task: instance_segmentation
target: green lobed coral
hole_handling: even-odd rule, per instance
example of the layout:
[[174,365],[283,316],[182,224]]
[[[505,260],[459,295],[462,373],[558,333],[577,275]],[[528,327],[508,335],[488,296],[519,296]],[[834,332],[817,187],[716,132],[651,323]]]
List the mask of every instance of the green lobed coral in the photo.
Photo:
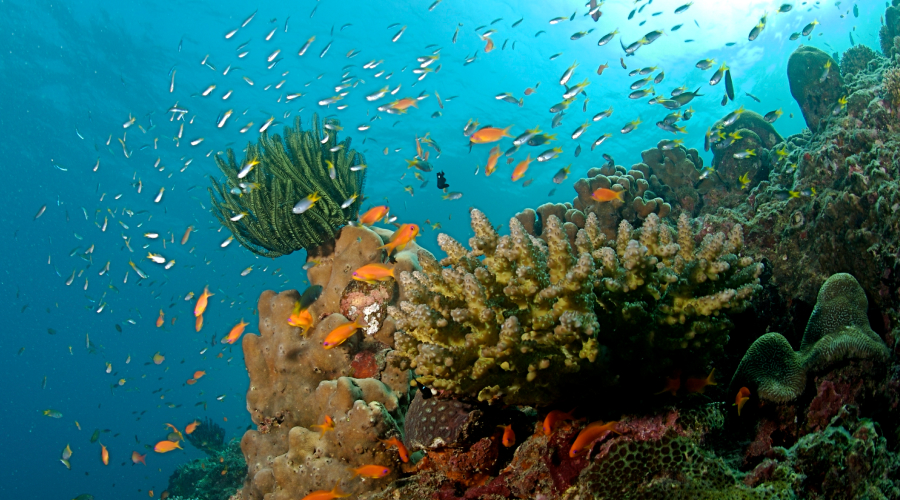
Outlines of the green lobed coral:
[[[299,117],[295,119],[293,128],[285,127],[283,138],[276,134],[271,137],[264,132],[256,145],[248,144],[246,158],[238,165],[233,150],[227,149],[224,159],[217,154],[215,161],[227,180],[221,184],[211,177],[213,186],[209,189],[212,201],[212,211],[222,225],[228,228],[238,242],[256,254],[273,258],[319,245],[334,237],[340,228],[357,217],[362,201],[362,194],[365,177],[364,156],[350,148],[350,138],[338,143],[339,121],[326,118],[320,127],[317,115],[312,116],[312,130],[302,131]],[[294,205],[314,193],[322,197],[310,208],[299,215],[292,212]],[[237,178],[243,167],[254,160],[260,162],[242,179]],[[326,162],[332,162],[334,169],[330,169]],[[364,168],[350,169],[361,164]],[[236,220],[240,213],[245,215]]]
[[400,284],[408,300],[388,310],[397,322],[396,348],[410,360],[422,383],[456,394],[486,400],[501,398],[507,404],[548,404],[560,395],[560,382],[571,374],[590,371],[609,383],[617,375],[610,369],[639,361],[657,374],[674,366],[702,365],[721,352],[731,325],[725,313],[743,311],[757,288],[761,265],[741,255],[742,233],[739,225],[727,236],[721,233],[707,235],[696,249],[689,217],[680,218],[678,235],[651,213],[638,231],[622,220],[616,239],[608,239],[592,212],[576,235],[574,250],[557,216],[547,217],[541,238],[530,236],[517,218],[510,219],[510,236],[499,236],[481,211],[472,210],[471,251],[445,234],[439,235],[438,243],[448,256],[440,262],[421,254],[422,272],[400,274]]
[[753,343],[743,358],[731,382],[731,389],[745,385],[757,391],[759,398],[779,403],[791,401],[801,394],[806,384],[806,372],[824,369],[840,360],[848,358],[865,358],[886,359],[890,353],[886,345],[870,327],[866,313],[868,305],[865,293],[853,276],[845,273],[832,275],[821,287],[815,307],[807,325],[799,352],[793,351],[788,341],[779,333],[767,333]]

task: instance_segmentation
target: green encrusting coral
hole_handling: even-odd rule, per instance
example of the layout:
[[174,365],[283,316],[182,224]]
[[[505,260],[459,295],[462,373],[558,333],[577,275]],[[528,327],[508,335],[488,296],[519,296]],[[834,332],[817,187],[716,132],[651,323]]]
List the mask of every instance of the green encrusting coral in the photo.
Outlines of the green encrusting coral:
[[[318,116],[313,115],[311,130],[302,131],[299,117],[295,119],[294,128],[284,127],[284,138],[264,132],[256,145],[248,144],[245,159],[238,165],[232,149],[226,150],[225,157],[217,155],[214,160],[227,179],[221,183],[212,178],[211,196],[213,213],[222,224],[230,230],[237,241],[256,254],[272,258],[320,245],[333,238],[340,228],[357,217],[361,205],[365,174],[365,158],[359,153],[350,149],[350,138],[338,143],[339,121],[326,118],[320,127]],[[310,209],[298,214],[292,213],[295,204],[315,193],[321,197]],[[239,173],[255,160],[259,163],[243,178],[238,178]]]
[[621,221],[616,239],[607,239],[594,213],[589,214],[572,247],[558,217],[547,217],[541,238],[530,236],[517,218],[510,219],[510,236],[499,236],[481,211],[472,209],[471,251],[443,233],[437,241],[448,257],[439,262],[420,252],[421,272],[402,273],[399,280],[407,300],[388,310],[397,322],[396,349],[410,361],[422,383],[459,395],[513,404],[546,405],[559,397],[572,374],[590,375],[601,384],[614,384],[617,378],[640,362],[645,373],[660,374],[673,368],[703,369],[712,357],[721,353],[731,324],[725,313],[743,311],[757,289],[761,266],[741,253],[743,240],[740,226],[734,226],[729,234],[708,234],[696,249],[690,219],[681,217],[677,234],[652,213],[637,231],[626,221]]
[[884,360],[890,355],[889,349],[871,328],[866,313],[868,304],[865,293],[853,276],[845,273],[840,273],[829,277],[820,289],[815,308],[807,324],[799,353],[793,351],[788,341],[780,333],[767,333],[753,343],[743,358],[731,382],[732,389],[746,385],[757,392],[760,398],[778,403],[791,401],[801,394],[806,384],[806,372],[821,370],[842,359],[849,358],[872,358]]
[[167,489],[172,498],[178,498],[202,500],[223,500],[228,498],[236,492],[242,484],[247,472],[246,462],[240,448],[239,441],[233,440],[215,450],[204,449],[208,456],[179,465],[169,478]]

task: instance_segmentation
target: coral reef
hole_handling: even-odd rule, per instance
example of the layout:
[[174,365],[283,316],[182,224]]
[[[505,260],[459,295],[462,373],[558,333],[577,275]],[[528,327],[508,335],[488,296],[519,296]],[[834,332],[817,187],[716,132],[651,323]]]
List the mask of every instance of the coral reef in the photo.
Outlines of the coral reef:
[[[235,160],[234,150],[228,149],[224,159],[217,154],[215,161],[227,180],[221,184],[211,177],[210,193],[213,213],[222,225],[228,228],[238,242],[253,252],[266,257],[276,257],[323,244],[335,236],[340,228],[357,217],[361,205],[366,168],[353,168],[365,163],[363,156],[350,148],[350,138],[338,143],[337,132],[340,128],[338,120],[326,119],[320,129],[318,117],[313,115],[313,130],[302,131],[299,117],[295,119],[293,129],[285,127],[284,136],[262,134],[257,145],[248,144],[246,158],[239,164]],[[294,206],[303,199],[316,202],[301,213],[294,213]]]
[[767,333],[754,342],[742,360],[731,382],[731,392],[742,386],[750,387],[761,399],[781,403],[795,399],[806,388],[806,371],[819,371],[842,359],[849,358],[870,358],[885,361],[891,352],[881,339],[870,327],[866,312],[868,304],[865,293],[854,278],[848,274],[837,274],[830,277],[820,289],[817,302],[806,328],[799,353],[793,351],[788,341],[778,333]]
[[900,108],[900,68],[891,68],[883,72],[883,85],[884,93],[893,108]]
[[193,433],[185,435],[185,439],[195,447],[210,455],[218,454],[225,446],[225,431],[226,430],[207,417],[196,428]]
[[[238,442],[234,440],[216,450],[204,449],[208,456],[178,466],[169,479],[167,490],[170,495],[175,498],[181,497],[199,500],[222,500],[235,493],[242,484],[246,474],[246,464]],[[193,435],[188,435],[188,440]]]
[[[810,46],[801,46],[792,53],[788,62],[788,79],[791,93],[800,107],[808,127],[814,132],[819,130],[821,122],[831,116],[833,107],[843,95],[843,83],[837,62],[825,52]],[[830,64],[830,68],[825,67]]]
[[778,158],[765,181],[743,192],[744,202],[739,206],[706,216],[707,223],[720,227],[739,222],[746,228],[747,252],[760,260],[767,260],[772,267],[773,281],[783,296],[813,304],[818,290],[827,277],[840,272],[851,273],[870,294],[870,301],[880,307],[897,303],[898,296],[892,292],[900,285],[896,271],[900,213],[893,208],[900,202],[900,190],[895,180],[900,174],[895,158],[900,150],[900,143],[892,131],[899,130],[889,100],[883,97],[882,76],[886,61],[870,62],[871,71],[862,71],[848,76],[846,81],[847,103],[845,108],[816,133],[808,131],[792,136],[773,149]]
[[841,73],[845,78],[850,75],[867,69],[868,63],[871,61],[880,59],[879,54],[865,45],[859,44],[851,47],[843,53],[840,63]]
[[778,448],[773,449],[772,457],[760,462],[744,479],[745,484],[752,486],[769,484],[773,482],[789,485],[800,497],[813,500],[839,498],[900,498],[900,456],[889,451],[886,440],[875,423],[868,419],[859,417],[857,408],[853,406],[844,406],[822,431],[803,436],[790,449]]
[[879,31],[879,39],[883,55],[888,58],[892,59],[897,52],[896,47],[896,39],[900,34],[900,9],[897,4],[896,0],[892,0],[891,4],[886,9],[884,15],[884,22]]
[[543,233],[547,241],[531,237],[516,217],[510,220],[510,235],[500,237],[481,212],[472,209],[471,251],[443,233],[438,242],[448,256],[440,262],[420,257],[423,271],[401,275],[400,283],[408,298],[389,310],[399,327],[394,339],[399,352],[408,357],[420,380],[436,389],[484,400],[502,399],[507,404],[547,404],[563,395],[566,377],[591,375],[599,382],[616,377],[610,368],[622,368],[638,360],[651,366],[649,374],[671,369],[675,365],[702,366],[721,351],[731,324],[726,313],[743,311],[757,288],[761,266],[740,255],[743,240],[740,226],[735,226],[727,237],[721,233],[707,235],[696,249],[692,225],[686,215],[680,217],[677,235],[654,214],[650,214],[638,231],[622,220],[615,240],[608,240],[593,213],[589,214],[584,229],[578,230],[574,252],[557,216],[548,217]]
[[[403,413],[408,400],[408,362],[391,354],[384,355],[384,339],[389,343],[394,321],[386,317],[377,332],[358,333],[339,346],[326,350],[321,344],[331,330],[349,320],[339,311],[359,289],[351,274],[365,263],[382,262],[384,240],[372,229],[348,226],[342,229],[336,240],[312,252],[318,264],[308,271],[310,284],[323,286],[321,297],[309,308],[315,323],[307,332],[288,325],[287,321],[300,294],[293,290],[278,293],[264,291],[259,300],[259,335],[244,335],[243,346],[250,382],[247,394],[247,407],[257,428],[246,432],[240,444],[247,461],[248,473],[241,493],[244,500],[271,500],[300,498],[315,490],[330,490],[338,483],[343,491],[356,494],[380,487],[398,476],[400,462],[395,451],[384,446],[379,440],[402,435]],[[356,479],[351,469],[376,463],[391,469],[391,473],[380,479]],[[415,270],[415,260],[399,252],[394,265],[398,271]],[[323,424],[326,416],[334,420],[333,430],[318,432],[310,427]],[[391,295],[381,294],[381,301],[390,300]],[[424,254],[414,243],[411,248]]]

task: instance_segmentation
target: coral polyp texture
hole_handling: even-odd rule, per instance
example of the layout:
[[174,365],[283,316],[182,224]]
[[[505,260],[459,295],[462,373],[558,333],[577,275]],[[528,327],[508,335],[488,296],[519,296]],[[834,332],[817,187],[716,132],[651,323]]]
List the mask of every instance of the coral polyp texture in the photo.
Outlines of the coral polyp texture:
[[443,233],[437,241],[448,257],[440,263],[420,252],[421,272],[403,273],[399,280],[408,300],[388,310],[402,332],[395,333],[395,342],[399,351],[411,358],[413,367],[424,383],[440,389],[485,400],[501,397],[508,403],[523,401],[542,403],[552,401],[558,379],[564,374],[577,373],[596,359],[599,351],[595,338],[599,326],[591,307],[593,262],[589,253],[573,254],[558,218],[551,216],[545,229],[550,243],[545,247],[542,241],[529,235],[517,219],[510,220],[511,235],[500,237],[482,212],[472,209],[472,225],[475,235],[470,241],[471,251]]
[[[293,128],[285,127],[283,137],[264,132],[256,145],[248,144],[246,158],[237,164],[233,150],[228,149],[224,158],[217,155],[214,160],[227,180],[221,184],[211,177],[212,211],[222,225],[229,229],[237,241],[252,252],[267,257],[276,257],[320,245],[333,238],[341,227],[357,217],[363,199],[362,194],[366,168],[351,168],[364,164],[364,156],[350,148],[350,138],[338,143],[337,132],[340,128],[338,120],[325,119],[320,126],[317,115],[312,116],[312,130],[302,131],[298,116]],[[318,199],[304,211],[295,214],[294,205],[311,197]]]
[[866,313],[868,304],[865,293],[856,280],[849,274],[842,273],[831,276],[820,289],[817,302],[806,328],[799,353],[793,351],[788,341],[779,333],[767,333],[755,341],[748,350],[735,373],[731,386],[735,388],[746,384],[757,391],[760,398],[778,403],[791,401],[801,394],[805,388],[807,372],[822,370],[843,359],[852,358],[870,358],[880,361],[886,360],[891,353],[880,337],[871,329]]
[[459,395],[486,400],[502,399],[507,404],[548,404],[561,395],[563,384],[576,374],[592,374],[599,383],[614,383],[613,367],[641,360],[651,373],[669,369],[677,364],[702,366],[721,351],[731,325],[726,313],[743,311],[757,288],[761,266],[742,254],[741,226],[734,226],[729,235],[708,233],[697,248],[689,217],[681,216],[677,235],[652,212],[637,231],[626,220],[620,223],[616,239],[607,238],[593,212],[589,214],[572,247],[558,217],[548,216],[540,239],[529,234],[517,218],[510,219],[510,235],[499,236],[481,211],[472,210],[473,237],[468,250],[447,235],[439,235],[439,244],[448,256],[440,262],[419,255],[423,271],[401,275],[400,282],[407,299],[388,311],[397,321],[396,345],[425,384]]

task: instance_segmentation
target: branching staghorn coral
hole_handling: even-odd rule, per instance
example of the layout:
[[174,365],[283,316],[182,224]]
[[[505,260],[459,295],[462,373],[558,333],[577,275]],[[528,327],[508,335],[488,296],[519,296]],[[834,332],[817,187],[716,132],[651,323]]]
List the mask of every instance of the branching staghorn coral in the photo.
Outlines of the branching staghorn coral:
[[[338,230],[349,221],[356,218],[362,202],[365,168],[350,169],[365,162],[364,156],[350,149],[350,138],[338,144],[337,133],[340,128],[338,120],[326,119],[320,127],[317,115],[312,116],[312,130],[301,131],[299,116],[295,120],[293,129],[285,127],[284,136],[262,134],[257,145],[248,144],[246,158],[238,165],[233,150],[227,149],[225,157],[215,156],[216,163],[227,178],[222,184],[212,178],[211,196],[213,213],[223,225],[231,231],[237,241],[256,254],[274,258],[301,249],[320,245],[336,235]],[[312,207],[300,214],[292,213],[295,204],[314,193],[321,197]],[[240,171],[253,161],[260,162],[242,179],[238,178]],[[345,209],[341,206],[356,196]],[[332,171],[326,162],[332,162]]]
[[500,237],[480,211],[472,210],[473,237],[468,250],[447,235],[439,235],[439,244],[448,256],[439,263],[420,254],[421,272],[401,274],[400,283],[408,300],[388,310],[397,322],[396,347],[411,363],[422,383],[454,394],[486,400],[501,399],[507,404],[546,405],[560,395],[562,381],[572,374],[596,373],[598,382],[614,380],[616,368],[640,360],[643,371],[658,372],[679,363],[702,363],[721,350],[731,324],[723,313],[743,310],[756,290],[761,266],[740,254],[743,241],[740,226],[735,226],[727,238],[723,233],[708,235],[696,251],[688,217],[681,217],[678,236],[654,214],[650,214],[639,231],[623,220],[615,241],[606,238],[594,214],[589,214],[584,229],[579,229],[573,250],[557,216],[549,216],[541,238],[530,236],[516,217],[510,221],[511,235]]

